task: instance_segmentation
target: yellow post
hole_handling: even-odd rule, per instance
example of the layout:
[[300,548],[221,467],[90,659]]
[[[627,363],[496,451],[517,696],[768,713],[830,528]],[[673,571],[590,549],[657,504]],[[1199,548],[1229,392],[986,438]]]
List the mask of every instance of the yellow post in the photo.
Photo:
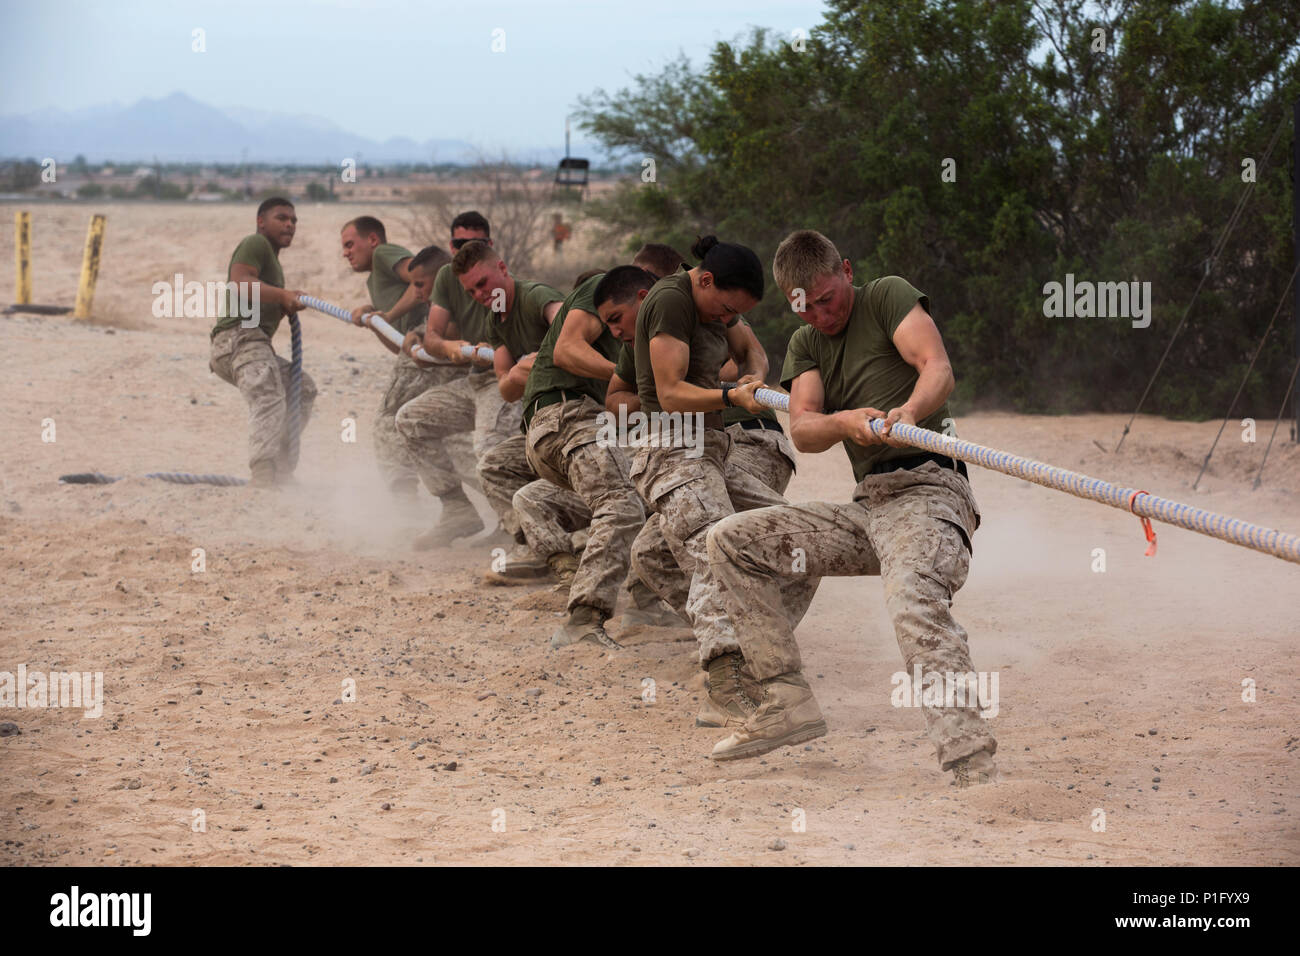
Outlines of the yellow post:
[[31,304],[31,294],[30,213],[26,211],[15,211],[16,289],[15,304]]
[[92,301],[100,264],[103,240],[106,223],[106,217],[100,213],[92,216],[87,236],[80,279],[73,316],[82,319],[89,318]]

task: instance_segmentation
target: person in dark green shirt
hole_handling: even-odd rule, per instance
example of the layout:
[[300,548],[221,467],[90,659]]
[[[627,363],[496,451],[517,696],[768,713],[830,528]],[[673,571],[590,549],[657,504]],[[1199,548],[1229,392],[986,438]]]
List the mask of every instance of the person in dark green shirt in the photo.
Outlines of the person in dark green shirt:
[[[615,608],[619,588],[627,573],[630,545],[645,520],[642,503],[629,482],[626,457],[617,443],[602,441],[600,428],[607,378],[578,374],[556,364],[553,354],[567,322],[572,329],[589,326],[596,336],[588,341],[586,331],[578,334],[588,350],[611,366],[620,342],[597,316],[597,302],[614,299],[635,304],[637,292],[649,289],[656,277],[634,265],[587,277],[566,299],[538,350],[524,387],[524,461],[542,481],[526,482],[514,490],[514,501],[531,548],[545,556],[561,578],[560,566],[573,565],[567,608],[571,617],[551,638],[553,648],[585,640],[616,647],[603,628]],[[566,535],[551,533],[556,522],[534,520],[554,513],[555,507],[540,507],[529,499],[541,489],[560,499],[560,492],[574,499],[571,509],[590,530],[579,560],[571,556]],[[509,441],[496,448],[489,458],[516,451]],[[589,360],[577,366],[582,373],[600,367]],[[521,499],[524,487],[530,494]]]
[[[477,486],[475,462],[468,435],[449,436],[445,442],[409,444],[397,430],[397,413],[403,406],[429,390],[464,378],[464,367],[444,360],[428,364],[418,363],[410,354],[376,332],[381,341],[397,356],[374,423],[374,445],[381,476],[394,495],[413,513],[412,520],[417,521],[417,488],[421,481],[432,495],[440,500],[443,518],[464,515],[461,530],[481,531],[482,523],[466,495],[463,482]],[[446,250],[436,246],[425,247],[414,257],[400,245],[375,241],[384,236],[370,234],[359,252],[354,241],[349,247],[349,232],[383,227],[376,219],[372,224],[362,219],[342,231],[345,253],[356,268],[370,258],[371,268],[367,284],[371,303],[354,310],[354,321],[359,323],[363,314],[376,312],[406,336],[406,344],[423,335],[434,274],[451,259]]]
[[[778,494],[784,494],[796,467],[794,451],[774,411],[766,408],[756,414],[736,405],[723,411],[723,423],[731,442],[724,470],[735,482],[743,474],[754,476]],[[690,576],[682,570],[663,535],[658,514],[651,514],[632,545],[629,590],[636,600],[639,587],[648,589],[677,613],[684,613],[689,594]],[[636,391],[635,354],[630,345],[624,345],[620,352],[606,398],[606,408],[612,416],[625,416],[641,408]],[[721,373],[723,380],[738,378],[733,360],[728,360]],[[742,320],[741,328],[752,338],[755,349],[760,346],[751,328]]]
[[[430,300],[429,316],[422,345],[428,354],[462,365],[472,365],[481,370],[491,365],[460,354],[463,346],[486,346],[489,315],[461,286],[448,263],[437,274]],[[492,246],[489,220],[473,210],[459,213],[451,222],[450,250],[453,256],[469,243],[482,242]],[[451,334],[453,327],[458,338]]]
[[[552,636],[553,647],[588,639],[609,645],[603,626],[613,611],[619,577],[626,576],[631,602],[622,619],[622,630],[645,626],[680,626],[684,620],[660,602],[658,596],[628,571],[628,520],[643,521],[640,498],[631,484],[624,450],[615,442],[601,441],[601,411],[618,350],[634,338],[637,307],[657,278],[678,268],[683,258],[669,246],[646,243],[633,259],[632,265],[582,275],[563,304],[537,354],[525,385],[524,410],[527,461],[541,478],[517,490],[512,501],[531,548],[544,555],[562,581],[570,577],[569,600],[570,620]],[[581,559],[573,553],[572,538],[564,528],[591,528]]]
[[489,314],[486,342],[495,350],[494,367],[502,397],[506,402],[520,401],[536,352],[560,309],[564,296],[544,283],[517,279],[510,274],[506,263],[488,243],[467,243],[453,258],[452,271],[464,291]]
[[605,273],[600,272],[584,280],[563,301],[560,309],[538,348],[526,382],[522,398],[525,429],[530,416],[530,409],[539,397],[561,391],[583,395],[602,406],[609,377],[583,375],[570,372],[555,361],[555,350],[570,313],[575,316],[574,328],[578,325],[578,314],[591,317],[598,327],[596,338],[587,344],[608,363],[613,363],[621,344],[611,331],[599,321],[593,301],[593,293]]
[[515,278],[494,248],[486,242],[472,241],[462,246],[453,259],[451,269],[462,289],[469,294],[479,308],[470,312],[474,322],[486,319],[486,341],[494,350],[493,370],[503,411],[516,424],[513,434],[485,450],[479,458],[478,473],[484,495],[500,517],[503,525],[515,535],[518,546],[507,555],[504,567],[491,571],[493,581],[511,583],[550,572],[546,557],[530,546],[513,507],[514,492],[537,478],[527,460],[523,437],[518,428],[523,414],[520,401],[535,354],[560,309],[564,296],[547,284]]
[[[461,355],[462,346],[486,345],[490,314],[462,290],[448,262],[438,268],[428,293],[428,316],[423,330],[408,332],[402,350],[417,367],[449,366],[458,373],[449,381],[429,389],[402,404],[393,421],[410,457],[428,464],[441,460],[442,466],[421,472],[426,488],[443,502],[442,514],[435,528],[416,537],[414,547],[418,550],[446,546],[458,538],[470,537],[483,529],[482,519],[461,488],[463,479],[478,486],[477,460],[489,449],[518,431],[519,408],[507,406],[500,396],[490,363]],[[460,213],[451,222],[449,247],[453,255],[470,242],[491,243],[489,222],[473,210]],[[504,528],[518,541],[521,535],[512,512],[501,519]],[[414,358],[412,353],[418,344],[432,357],[432,364]],[[472,459],[468,476],[462,472],[461,457]],[[538,563],[536,573],[545,573],[546,565]],[[468,449],[463,457],[460,449],[468,440]]]
[[[413,254],[402,246],[388,242],[384,224],[376,217],[362,216],[349,221],[343,226],[340,236],[343,256],[355,272],[367,274],[367,289],[370,301],[352,310],[352,322],[362,326],[362,317],[369,313],[380,313],[389,324],[404,334],[411,329],[424,324],[428,314],[428,303],[420,301],[413,286],[409,266]],[[401,349],[379,333],[375,332],[381,343],[395,354]]]
[[[210,335],[210,370],[239,389],[249,406],[249,458],[253,486],[265,487],[288,482],[296,465],[287,411],[291,362],[276,355],[271,340],[284,316],[296,314],[302,307],[298,291],[286,290],[278,253],[291,244],[297,225],[296,210],[288,200],[276,197],[264,201],[257,210],[257,232],[244,238],[233,253],[228,269],[228,282],[251,285],[250,295],[232,295]],[[316,393],[314,382],[304,370],[301,377],[299,430],[305,429]],[[255,315],[240,316],[240,301],[257,302]]]
[[[926,682],[951,689],[942,704],[925,703],[922,712],[942,770],[952,770],[956,786],[996,781],[996,742],[966,681],[975,676],[965,632],[950,614],[953,596],[966,580],[979,513],[962,462],[913,448],[890,433],[897,422],[941,432],[951,424],[946,403],[955,381],[943,340],[930,314],[929,299],[900,276],[888,276],[855,286],[850,264],[824,235],[805,229],[786,237],[775,254],[773,270],[778,285],[806,324],[792,335],[781,380],[790,388],[791,435],[799,451],[816,453],[842,442],[858,482],[851,504],[812,502],[761,509],[723,519],[708,535],[708,554],[752,672],[760,681],[763,702],[748,720],[712,749],[716,761],[751,757],[826,734],[826,725],[806,679],[781,584],[798,578],[814,589],[821,576],[881,575],[883,595],[905,663]],[[869,425],[874,419],[885,422],[880,436]],[[799,567],[791,566],[792,549],[798,549]]]
[[[721,410],[735,404],[757,414],[762,408],[753,396],[767,370],[767,356],[742,329],[739,314],[753,309],[763,295],[763,267],[751,249],[706,235],[691,249],[701,264],[660,279],[642,302],[636,321],[634,360],[641,419],[660,440],[643,444],[632,457],[631,477],[644,500],[659,516],[660,529],[690,579],[687,608],[697,640],[700,664],[709,672],[709,692],[696,719],[698,727],[739,726],[755,708],[745,682],[739,644],[708,562],[705,544],[709,527],[735,511],[785,503],[785,499],[753,475],[726,471],[732,439],[722,428]],[[730,356],[742,373],[739,386],[722,386],[719,370]],[[702,441],[686,445],[685,437],[686,414],[702,420]],[[683,440],[664,441],[676,416]],[[801,618],[806,603],[792,612]]]
[[[446,447],[423,444],[415,454],[396,429],[396,414],[402,405],[431,388],[448,383],[461,375],[459,367],[447,361],[422,367],[400,348],[376,330],[375,337],[397,357],[373,426],[374,448],[382,479],[393,494],[413,511],[421,477],[432,494],[441,499],[444,511],[459,504],[464,494],[458,481],[450,488],[443,488],[442,474],[456,472]],[[422,331],[428,316],[428,297],[417,287],[415,257],[404,247],[388,242],[384,224],[375,217],[361,216],[347,222],[339,233],[343,256],[355,272],[367,273],[368,303],[352,310],[352,321],[359,326],[367,314],[377,314],[400,332],[414,334],[416,329]],[[423,270],[436,269],[450,261],[450,254],[436,246],[421,251]]]

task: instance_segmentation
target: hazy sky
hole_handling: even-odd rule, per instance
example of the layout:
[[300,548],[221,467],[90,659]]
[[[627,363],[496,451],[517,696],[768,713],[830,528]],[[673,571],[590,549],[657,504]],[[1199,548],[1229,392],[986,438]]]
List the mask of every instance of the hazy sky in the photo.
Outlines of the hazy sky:
[[[563,146],[564,118],[581,94],[624,87],[635,73],[653,72],[682,51],[699,65],[715,42],[745,33],[752,24],[770,27],[788,37],[794,28],[810,28],[821,20],[822,4],[816,0],[517,0],[217,0],[0,0],[0,114],[19,114],[52,107],[67,110],[182,92],[217,107],[248,107],[320,116],[365,137],[460,138],[490,149]],[[194,28],[205,30],[206,53],[192,52]],[[504,30],[505,52],[491,51],[495,29]],[[428,108],[409,105],[427,96]]]

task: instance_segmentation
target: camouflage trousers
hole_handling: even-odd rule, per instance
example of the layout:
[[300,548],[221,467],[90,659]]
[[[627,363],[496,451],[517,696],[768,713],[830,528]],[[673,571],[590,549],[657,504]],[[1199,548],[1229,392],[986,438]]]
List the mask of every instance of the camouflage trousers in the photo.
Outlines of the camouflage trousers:
[[514,508],[513,500],[519,490],[539,478],[528,460],[525,435],[517,433],[494,445],[478,459],[478,475],[483,494],[499,518],[503,528],[522,544],[528,538],[521,522],[521,517]]
[[[685,609],[689,595],[690,577],[678,563],[662,531],[659,515],[651,514],[633,542],[627,586],[636,606],[644,608],[654,603],[645,596],[649,592],[679,612]],[[737,423],[726,428],[731,444],[724,471],[736,483],[741,474],[750,474],[779,495],[783,495],[794,471],[794,452],[787,436],[774,428],[746,429]]]
[[[749,473],[725,469],[733,439],[723,430],[710,428],[704,431],[703,456],[689,459],[684,448],[639,448],[634,456],[631,473],[636,489],[659,517],[659,528],[679,567],[691,577],[685,608],[699,644],[699,658],[702,665],[722,654],[741,649],[707,556],[707,533],[717,522],[738,511],[784,504],[786,500]],[[816,589],[794,579],[788,583],[790,614],[800,619]]]
[[439,458],[437,453],[448,440],[463,442],[466,435],[472,436],[472,453],[477,463],[490,449],[518,432],[520,420],[520,403],[505,403],[500,396],[495,375],[489,371],[467,374],[449,383],[431,388],[404,403],[396,412],[394,424],[410,455],[426,465],[420,476],[430,492],[438,497],[453,493],[461,484],[449,454]]
[[784,432],[770,426],[757,429],[747,429],[738,423],[727,426],[726,431],[732,440],[726,463],[727,474],[743,472],[753,476],[777,493],[783,495],[795,470],[795,454],[789,439]]
[[[544,479],[538,479],[522,487],[515,493],[513,504],[528,543],[539,554],[551,555],[562,552],[580,556],[585,546],[577,546],[574,533],[587,529],[593,520],[591,510],[579,495]],[[656,581],[656,588],[668,591],[677,601],[674,607],[680,610],[685,607],[689,583],[659,530],[658,516],[651,514],[634,539],[633,546],[640,545],[646,552],[643,558],[643,573],[650,568],[664,568],[665,583]],[[643,610],[653,609],[661,600],[661,593],[645,584],[635,571],[635,563],[629,555],[624,586],[632,605]],[[639,505],[644,505],[630,484],[627,489]]]
[[[261,462],[273,462],[276,472],[283,475],[292,474],[298,460],[290,457],[290,426],[287,411],[287,397],[290,384],[290,361],[276,355],[270,339],[260,327],[249,328],[236,327],[220,331],[212,338],[210,346],[210,370],[226,382],[236,386],[249,406],[249,467]],[[303,371],[301,380],[300,401],[300,432],[305,430],[316,394],[315,382]]]
[[[621,447],[598,440],[598,417],[605,409],[589,398],[564,401],[538,409],[531,419],[526,437],[526,457],[536,474],[551,486],[550,504],[537,508],[535,484],[520,489],[513,500],[530,547],[547,556],[568,550],[568,544],[555,532],[569,530],[565,525],[585,518],[589,524],[588,538],[570,588],[569,611],[580,605],[598,608],[608,617],[614,613],[619,587],[627,571],[631,543],[645,520],[644,510],[628,476],[629,465]],[[560,509],[566,512],[564,525],[556,521]],[[550,520],[539,522],[536,518],[548,516]]]
[[[733,516],[718,523],[708,537],[708,557],[715,577],[723,583],[725,605],[737,629],[744,655],[754,675],[762,680],[801,669],[801,657],[785,607],[784,581],[832,576],[881,575],[884,586],[884,599],[907,672],[964,675],[973,671],[966,633],[951,615],[952,596],[966,581],[970,559],[969,541],[980,520],[967,478],[929,461],[920,467],[867,476],[856,488],[852,504],[813,502],[767,508]],[[922,711],[942,768],[981,750],[996,751],[996,742],[977,707],[923,706]]]
[[444,475],[455,474],[463,482],[477,488],[478,482],[470,435],[466,433],[450,434],[441,442],[407,443],[397,429],[396,414],[401,407],[430,389],[451,383],[465,376],[465,368],[447,364],[422,369],[403,353],[395,359],[388,385],[373,424],[373,443],[382,481],[391,489],[419,479],[433,495],[441,495],[448,488]]

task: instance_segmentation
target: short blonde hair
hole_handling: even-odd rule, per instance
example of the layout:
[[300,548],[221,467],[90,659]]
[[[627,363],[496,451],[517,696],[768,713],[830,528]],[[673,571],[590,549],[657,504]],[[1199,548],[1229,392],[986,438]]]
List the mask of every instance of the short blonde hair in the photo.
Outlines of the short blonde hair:
[[494,262],[500,259],[499,255],[487,240],[473,239],[463,244],[452,260],[452,273],[457,276],[465,275],[481,262]]
[[810,291],[820,277],[837,272],[841,268],[842,258],[833,243],[825,236],[815,230],[799,230],[786,237],[777,248],[773,262],[773,275],[778,286],[787,295],[796,288]]

